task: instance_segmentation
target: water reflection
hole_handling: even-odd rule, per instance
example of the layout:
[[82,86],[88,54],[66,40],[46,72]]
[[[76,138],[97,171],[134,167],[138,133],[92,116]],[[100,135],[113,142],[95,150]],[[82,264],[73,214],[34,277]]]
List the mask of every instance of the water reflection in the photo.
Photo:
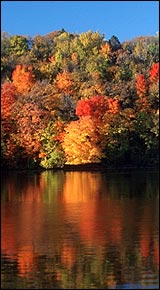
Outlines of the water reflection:
[[1,231],[2,275],[2,289],[9,289],[97,289],[125,289],[126,285],[132,285],[131,289],[138,289],[139,284],[143,290],[147,287],[158,288],[159,254],[158,227],[158,173],[154,172],[107,173],[81,172],[46,171],[38,174],[24,173],[15,173],[3,175],[2,180],[2,201],[1,206],[2,224]]

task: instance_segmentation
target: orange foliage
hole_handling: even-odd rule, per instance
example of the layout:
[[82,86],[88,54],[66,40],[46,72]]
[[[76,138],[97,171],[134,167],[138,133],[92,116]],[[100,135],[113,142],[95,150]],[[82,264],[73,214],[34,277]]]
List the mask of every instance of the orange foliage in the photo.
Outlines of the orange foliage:
[[113,98],[109,98],[107,99],[108,105],[108,113],[115,114],[117,114],[118,113],[120,108],[118,100]]
[[140,75],[139,75],[136,83],[137,95],[140,97],[142,97],[146,94],[147,90],[147,86],[146,81],[143,74],[142,74]]
[[13,82],[17,89],[17,92],[20,93],[27,93],[32,87],[35,82],[35,77],[33,73],[33,68],[31,64],[27,69],[27,66],[25,65],[17,65],[15,69],[12,74],[12,78]]
[[65,93],[70,94],[72,93],[72,87],[73,83],[69,74],[67,71],[63,71],[63,72],[58,74],[56,77],[56,84],[59,90]]
[[102,45],[101,46],[101,52],[103,55],[107,55],[108,56],[111,52],[111,48],[109,44],[110,43],[105,42],[107,43],[105,43]]
[[17,94],[16,88],[14,84],[12,83],[5,83],[2,85],[1,98],[1,118],[4,119],[8,119],[6,118],[11,117],[11,112],[12,104],[14,103],[16,94]]
[[149,79],[151,83],[157,82],[159,79],[159,63],[154,63],[151,68],[149,72]]
[[95,125],[91,118],[87,116],[86,116],[81,118],[81,119],[77,121],[73,121],[66,127],[65,132],[64,139],[62,143],[66,158],[66,164],[80,164],[96,162],[100,162],[99,158],[101,154],[100,149],[97,145],[98,141],[99,143],[99,138],[98,133],[95,129]]

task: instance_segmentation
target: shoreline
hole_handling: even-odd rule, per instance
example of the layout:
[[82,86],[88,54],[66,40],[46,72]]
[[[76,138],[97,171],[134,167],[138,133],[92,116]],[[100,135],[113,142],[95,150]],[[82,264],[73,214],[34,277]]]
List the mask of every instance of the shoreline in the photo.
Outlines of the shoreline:
[[158,171],[159,170],[159,166],[158,164],[150,166],[142,166],[126,165],[116,166],[106,165],[102,163],[87,163],[89,164],[85,164],[69,165],[67,164],[62,167],[63,168],[58,167],[50,168],[51,169],[39,168],[12,168],[14,169],[5,168],[1,167],[1,173],[10,172],[36,172],[53,171],[57,172],[58,171],[65,171],[63,172],[72,171],[91,171],[95,172],[97,171],[106,172],[127,171],[142,170],[146,170],[146,171],[150,170],[154,170]]

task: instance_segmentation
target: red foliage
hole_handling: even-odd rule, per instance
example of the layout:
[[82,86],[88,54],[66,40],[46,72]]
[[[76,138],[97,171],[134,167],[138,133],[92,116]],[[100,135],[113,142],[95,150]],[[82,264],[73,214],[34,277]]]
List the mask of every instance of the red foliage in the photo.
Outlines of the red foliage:
[[83,116],[90,116],[98,118],[100,117],[106,112],[107,108],[107,104],[104,96],[94,96],[89,99],[86,100],[82,100],[78,101],[76,109],[76,115],[80,117]]
[[90,116],[94,118],[101,119],[106,112],[114,114],[118,112],[119,110],[119,104],[117,100],[116,99],[108,98],[104,96],[94,96],[89,99],[85,100],[80,100],[77,104],[76,111],[76,115],[80,117],[83,116]]
[[1,98],[1,119],[8,119],[11,115],[12,105],[15,101],[15,97],[17,93],[15,85],[11,83],[5,83],[2,85]]
[[154,63],[151,68],[149,72],[149,79],[151,83],[157,82],[159,79],[159,63]]
[[143,74],[142,74],[140,75],[139,75],[136,83],[137,95],[140,97],[142,97],[146,94],[147,90],[147,86],[146,81]]

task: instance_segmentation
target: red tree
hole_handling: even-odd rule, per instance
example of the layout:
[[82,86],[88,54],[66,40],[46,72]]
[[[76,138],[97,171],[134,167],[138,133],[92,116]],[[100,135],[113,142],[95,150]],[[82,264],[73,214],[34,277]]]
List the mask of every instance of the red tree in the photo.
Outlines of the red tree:
[[17,93],[15,85],[12,83],[5,83],[2,85],[1,98],[1,116],[2,120],[5,119],[9,119],[7,118],[11,117],[11,112],[12,106],[15,101],[15,97]]
[[149,72],[149,79],[151,83],[157,82],[159,79],[159,63],[154,63],[151,68]]
[[118,112],[119,108],[119,104],[117,100],[116,99],[108,98],[105,96],[94,96],[89,99],[86,100],[82,100],[78,101],[76,109],[76,114],[78,117],[85,116],[89,116],[93,118],[100,119],[102,119],[103,116],[106,112],[114,114]]

